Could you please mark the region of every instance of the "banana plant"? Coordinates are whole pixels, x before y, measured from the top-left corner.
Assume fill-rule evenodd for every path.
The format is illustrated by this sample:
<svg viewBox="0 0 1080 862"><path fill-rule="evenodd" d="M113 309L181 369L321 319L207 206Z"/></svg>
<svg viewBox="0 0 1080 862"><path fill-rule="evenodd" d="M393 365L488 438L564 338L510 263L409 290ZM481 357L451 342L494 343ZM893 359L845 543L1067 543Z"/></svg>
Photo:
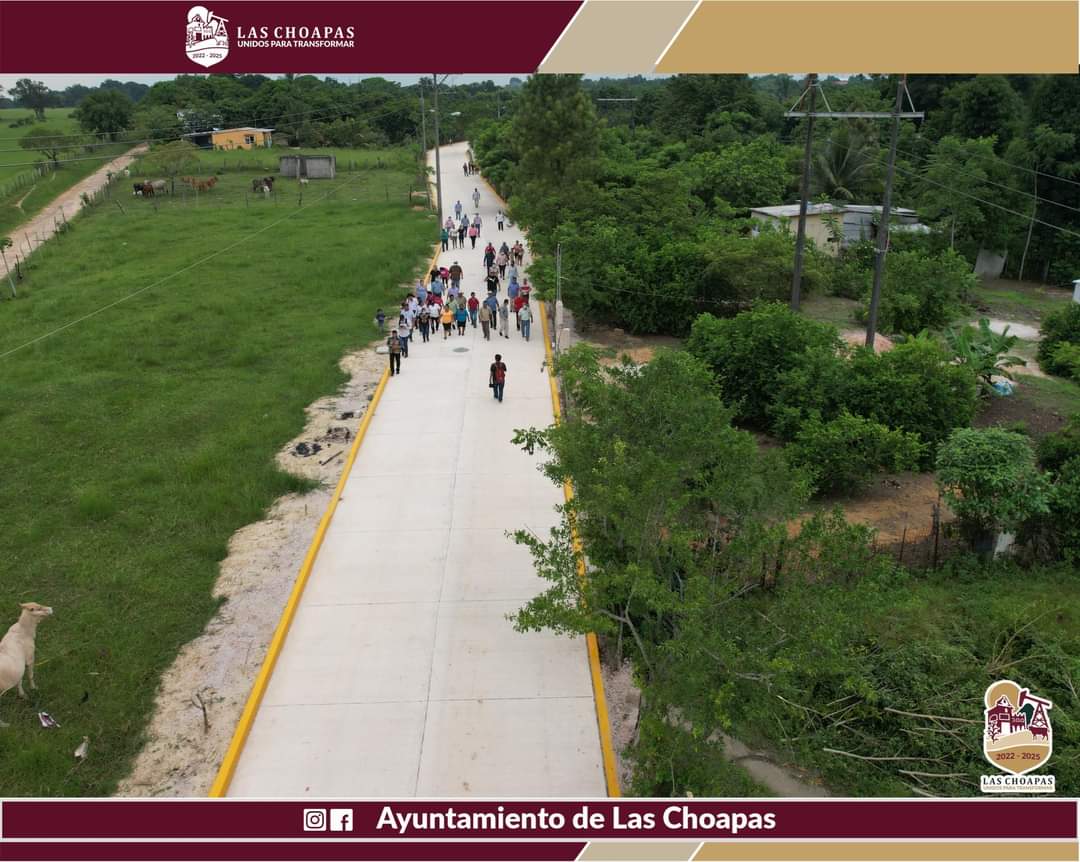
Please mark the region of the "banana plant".
<svg viewBox="0 0 1080 862"><path fill-rule="evenodd" d="M1000 333L991 330L988 318L978 320L978 327L966 326L952 328L945 333L946 342L959 364L969 366L976 375L983 395L988 396L993 394L993 377L998 376L1013 380L1008 368L1026 365L1026 360L1010 352L1020 338L1009 334L1009 325Z"/></svg>

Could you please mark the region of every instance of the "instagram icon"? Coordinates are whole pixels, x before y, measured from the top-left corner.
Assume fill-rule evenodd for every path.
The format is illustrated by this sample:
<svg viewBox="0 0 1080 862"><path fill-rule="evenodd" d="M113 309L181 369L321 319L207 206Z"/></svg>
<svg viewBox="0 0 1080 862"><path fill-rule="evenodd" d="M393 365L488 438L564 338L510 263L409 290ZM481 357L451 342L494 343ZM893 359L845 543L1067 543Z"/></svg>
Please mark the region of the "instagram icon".
<svg viewBox="0 0 1080 862"><path fill-rule="evenodd" d="M320 831L325 831L327 828L327 814L326 809L304 809L303 814L303 828L305 832Z"/></svg>

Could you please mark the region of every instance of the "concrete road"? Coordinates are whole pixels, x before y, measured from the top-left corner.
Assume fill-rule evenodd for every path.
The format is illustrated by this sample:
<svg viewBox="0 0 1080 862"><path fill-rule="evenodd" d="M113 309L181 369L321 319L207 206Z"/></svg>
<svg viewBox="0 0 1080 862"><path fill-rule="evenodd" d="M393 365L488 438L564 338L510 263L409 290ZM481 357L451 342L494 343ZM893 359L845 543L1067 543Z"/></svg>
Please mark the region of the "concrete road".
<svg viewBox="0 0 1080 862"><path fill-rule="evenodd" d="M444 341L441 332L425 345L416 333L400 375L392 378L375 412L232 781L229 796L604 796L600 741L584 640L515 632L506 617L543 588L527 553L504 533L525 526L543 536L554 523L562 492L538 473L537 462L509 442L515 428L549 425L553 419L542 332L538 320L528 344L516 333L486 342L477 328ZM475 250L445 252L440 260L464 266L464 290L484 297L482 249L489 238L512 245L519 230L496 231L497 198L479 178L463 176L464 144L442 149L444 208L451 213L458 198L471 215L473 187L480 189L483 229ZM489 367L497 351L508 365L505 401L497 403L488 387Z"/></svg>

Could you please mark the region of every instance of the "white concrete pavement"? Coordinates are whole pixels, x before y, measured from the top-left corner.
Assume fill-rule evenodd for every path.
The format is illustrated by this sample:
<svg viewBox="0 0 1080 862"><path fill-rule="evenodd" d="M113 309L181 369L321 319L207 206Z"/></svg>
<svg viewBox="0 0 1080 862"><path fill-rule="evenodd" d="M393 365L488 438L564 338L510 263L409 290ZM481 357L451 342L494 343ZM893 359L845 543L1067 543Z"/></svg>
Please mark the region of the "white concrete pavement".
<svg viewBox="0 0 1080 862"><path fill-rule="evenodd" d="M485 342L478 327L444 341L441 331L425 344L416 332L401 374L391 379L374 414L231 782L229 796L604 796L605 782L585 640L515 632L506 617L543 588L528 554L504 534L525 525L542 535L554 524L562 493L537 471L538 460L509 443L514 428L549 425L553 419L542 332L537 320L528 344L517 334ZM497 199L478 177L464 177L465 144L442 150L444 211L451 212L458 198L471 215L473 187L480 188L483 228L476 249L445 251L439 261L464 266L463 290L484 298L482 250L488 239L513 245L519 230L496 231ZM505 401L496 403L488 387L489 367L497 351L508 365Z"/></svg>

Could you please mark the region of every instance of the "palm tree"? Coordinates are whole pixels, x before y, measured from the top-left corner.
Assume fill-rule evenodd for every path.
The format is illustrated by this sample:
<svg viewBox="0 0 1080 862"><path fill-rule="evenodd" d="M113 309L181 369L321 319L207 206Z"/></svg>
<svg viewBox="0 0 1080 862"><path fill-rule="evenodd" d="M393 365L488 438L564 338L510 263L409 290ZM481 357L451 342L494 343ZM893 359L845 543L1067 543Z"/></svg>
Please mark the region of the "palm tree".
<svg viewBox="0 0 1080 862"><path fill-rule="evenodd" d="M812 175L815 194L825 194L829 199L851 202L869 192L876 183L880 165L876 141L871 140L864 131L855 126L845 124L834 128L822 147L815 156Z"/></svg>

